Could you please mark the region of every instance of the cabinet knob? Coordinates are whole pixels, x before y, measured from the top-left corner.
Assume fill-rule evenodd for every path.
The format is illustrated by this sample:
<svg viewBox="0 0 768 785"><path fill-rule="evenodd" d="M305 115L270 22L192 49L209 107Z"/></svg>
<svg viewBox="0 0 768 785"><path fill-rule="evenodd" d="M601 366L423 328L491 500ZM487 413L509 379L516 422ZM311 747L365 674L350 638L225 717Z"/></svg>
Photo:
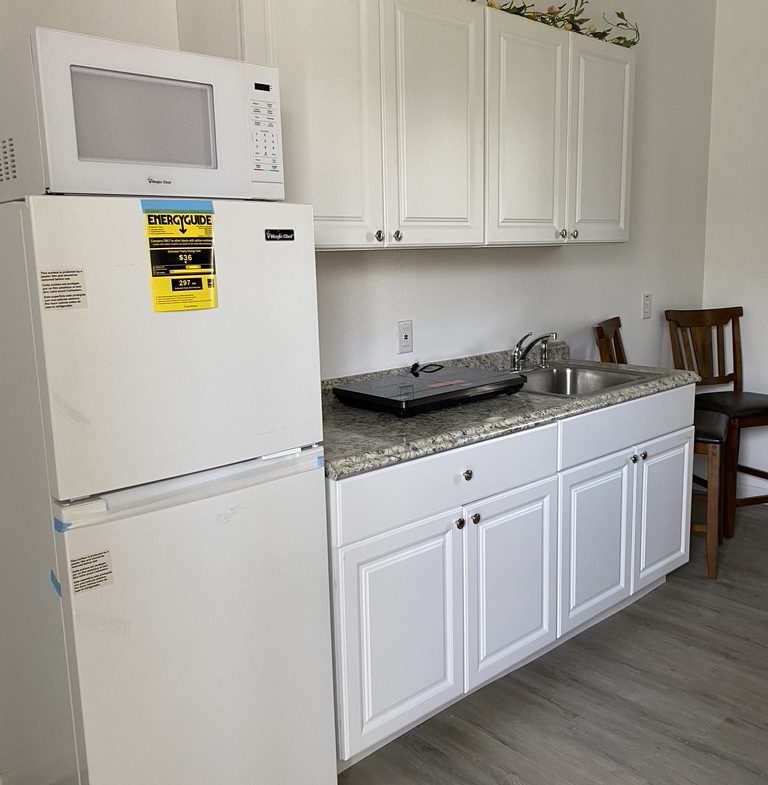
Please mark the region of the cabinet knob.
<svg viewBox="0 0 768 785"><path fill-rule="evenodd" d="M560 237L564 239L567 237L568 233L566 229L563 229L558 233Z"/></svg>
<svg viewBox="0 0 768 785"><path fill-rule="evenodd" d="M579 233L577 229L576 229L571 232L571 236L573 239L577 239L579 235Z"/></svg>
<svg viewBox="0 0 768 785"><path fill-rule="evenodd" d="M636 464L638 461L638 456L633 454L633 455L629 457L629 461L634 464Z"/></svg>
<svg viewBox="0 0 768 785"><path fill-rule="evenodd" d="M375 234L375 239L380 242L384 242L384 234L383 230L379 229Z"/></svg>
<svg viewBox="0 0 768 785"><path fill-rule="evenodd" d="M402 234L400 230L396 230L393 234L393 238L398 242L402 240Z"/></svg>
<svg viewBox="0 0 768 785"><path fill-rule="evenodd" d="M463 472L463 476L466 481L470 481L473 477L473 472L471 469L467 469L467 470Z"/></svg>
<svg viewBox="0 0 768 785"><path fill-rule="evenodd" d="M477 525L480 521L482 516L478 513L474 513L476 514L473 514L471 519L473 523L473 524Z"/></svg>
<svg viewBox="0 0 768 785"><path fill-rule="evenodd" d="M456 520L456 527L459 529L463 529L465 525L466 522L464 518L460 518Z"/></svg>
<svg viewBox="0 0 768 785"><path fill-rule="evenodd" d="M640 453L640 457L644 460L648 459L648 455L647 451L644 451Z"/></svg>

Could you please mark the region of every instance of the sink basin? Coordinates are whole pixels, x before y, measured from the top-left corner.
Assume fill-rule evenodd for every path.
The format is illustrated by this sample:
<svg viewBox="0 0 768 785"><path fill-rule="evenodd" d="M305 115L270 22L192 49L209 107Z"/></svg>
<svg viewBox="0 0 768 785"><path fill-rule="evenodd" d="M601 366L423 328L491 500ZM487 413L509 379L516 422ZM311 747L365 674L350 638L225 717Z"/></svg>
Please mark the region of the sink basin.
<svg viewBox="0 0 768 785"><path fill-rule="evenodd" d="M528 379L523 389L526 392L555 395L572 396L581 396L599 392L622 385L636 382L644 378L643 374L616 370L576 366L556 366L522 372Z"/></svg>

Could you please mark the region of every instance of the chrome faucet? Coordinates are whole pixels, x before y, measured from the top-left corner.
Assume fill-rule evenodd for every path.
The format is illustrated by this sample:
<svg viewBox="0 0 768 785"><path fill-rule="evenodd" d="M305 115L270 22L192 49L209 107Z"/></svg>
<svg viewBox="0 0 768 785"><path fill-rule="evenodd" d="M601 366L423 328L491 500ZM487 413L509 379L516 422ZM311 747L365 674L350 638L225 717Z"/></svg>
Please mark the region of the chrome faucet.
<svg viewBox="0 0 768 785"><path fill-rule="evenodd" d="M557 340L558 336L557 332L546 333L533 339L523 349L523 345L533 332L529 332L517 342L511 354L511 371L519 371L523 367L523 363L531 351L537 344L541 343L540 367L546 367L548 359L547 356L547 348L549 340Z"/></svg>

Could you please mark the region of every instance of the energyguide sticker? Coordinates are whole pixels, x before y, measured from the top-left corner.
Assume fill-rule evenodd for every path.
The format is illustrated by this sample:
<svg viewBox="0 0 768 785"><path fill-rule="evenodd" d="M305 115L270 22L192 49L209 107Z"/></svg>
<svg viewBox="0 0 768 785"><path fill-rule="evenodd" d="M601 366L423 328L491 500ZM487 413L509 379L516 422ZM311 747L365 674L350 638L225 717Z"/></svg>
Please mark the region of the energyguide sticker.
<svg viewBox="0 0 768 785"><path fill-rule="evenodd" d="M113 578L111 552L108 550L97 553L71 558L70 563L74 594L84 591L98 588L113 584Z"/></svg>
<svg viewBox="0 0 768 785"><path fill-rule="evenodd" d="M212 201L172 200L141 200L150 259L151 277L151 290L154 312L167 312L211 309L218 307L214 246L213 242L214 214Z"/></svg>

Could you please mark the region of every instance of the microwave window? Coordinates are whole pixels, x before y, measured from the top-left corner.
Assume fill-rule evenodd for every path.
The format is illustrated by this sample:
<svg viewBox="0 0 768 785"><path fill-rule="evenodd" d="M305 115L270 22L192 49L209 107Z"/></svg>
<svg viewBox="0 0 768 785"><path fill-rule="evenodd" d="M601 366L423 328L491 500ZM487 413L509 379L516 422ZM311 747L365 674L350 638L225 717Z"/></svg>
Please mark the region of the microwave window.
<svg viewBox="0 0 768 785"><path fill-rule="evenodd" d="M212 85L182 81L76 66L72 66L71 71L77 150L79 160L115 163L142 163L170 166L188 166L213 169L217 167Z"/></svg>

